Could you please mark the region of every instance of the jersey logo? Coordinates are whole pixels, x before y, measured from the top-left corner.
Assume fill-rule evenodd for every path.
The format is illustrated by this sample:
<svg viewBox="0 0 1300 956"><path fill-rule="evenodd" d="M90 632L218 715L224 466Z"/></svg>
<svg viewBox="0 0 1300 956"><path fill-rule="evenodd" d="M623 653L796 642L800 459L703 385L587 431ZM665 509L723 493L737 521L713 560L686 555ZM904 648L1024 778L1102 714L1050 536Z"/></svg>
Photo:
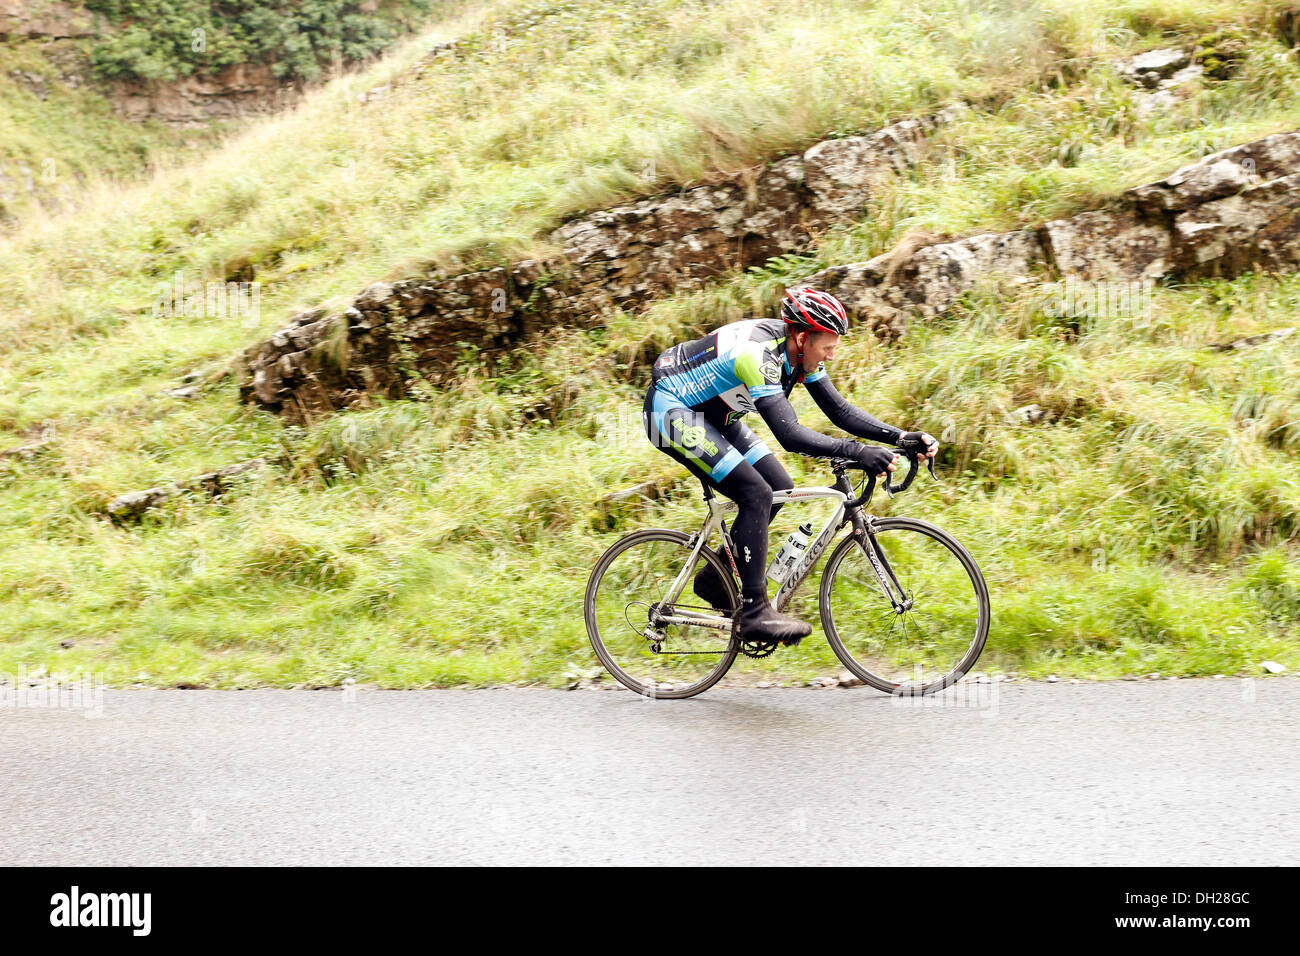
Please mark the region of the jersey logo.
<svg viewBox="0 0 1300 956"><path fill-rule="evenodd" d="M759 370L765 381L775 383L780 381L781 373L779 367L775 361L769 360L761 365Z"/></svg>
<svg viewBox="0 0 1300 956"><path fill-rule="evenodd" d="M728 407L741 414L755 411L756 409L748 389L742 385L723 392L718 396Z"/></svg>
<svg viewBox="0 0 1300 956"><path fill-rule="evenodd" d="M689 449L700 447L710 455L716 455L718 451L718 446L706 437L706 432L704 426L700 425L685 426L680 419L671 420L671 427L681 432L680 440L683 447Z"/></svg>

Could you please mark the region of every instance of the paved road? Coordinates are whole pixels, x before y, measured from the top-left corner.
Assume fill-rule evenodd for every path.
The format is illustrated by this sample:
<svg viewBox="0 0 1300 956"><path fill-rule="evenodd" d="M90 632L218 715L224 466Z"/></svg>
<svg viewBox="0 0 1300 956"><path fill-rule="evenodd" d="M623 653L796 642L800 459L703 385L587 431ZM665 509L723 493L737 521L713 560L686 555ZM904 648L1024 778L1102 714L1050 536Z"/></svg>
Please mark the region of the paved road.
<svg viewBox="0 0 1300 956"><path fill-rule="evenodd" d="M958 685L937 705L914 706L869 690L717 689L690 702L650 701L614 691L108 691L99 718L68 709L0 707L0 864L773 863L960 864L1297 864L1300 860L1297 747L1300 679L1093 683Z"/></svg>

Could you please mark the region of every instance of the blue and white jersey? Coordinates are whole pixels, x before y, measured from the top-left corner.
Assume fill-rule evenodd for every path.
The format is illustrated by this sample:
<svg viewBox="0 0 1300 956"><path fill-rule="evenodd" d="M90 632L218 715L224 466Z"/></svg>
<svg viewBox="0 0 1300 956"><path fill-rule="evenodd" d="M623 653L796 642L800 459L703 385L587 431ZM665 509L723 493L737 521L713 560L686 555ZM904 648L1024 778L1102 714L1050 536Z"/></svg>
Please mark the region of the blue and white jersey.
<svg viewBox="0 0 1300 956"><path fill-rule="evenodd" d="M795 384L816 382L826 375L823 365L805 377L803 371L791 366L784 347L788 326L780 319L759 319L730 323L699 339L674 346L664 351L655 362L652 374L655 387L690 408L701 409L712 403L721 403L725 408L725 420L728 425L755 409L754 401L769 395L782 394L788 397Z"/></svg>

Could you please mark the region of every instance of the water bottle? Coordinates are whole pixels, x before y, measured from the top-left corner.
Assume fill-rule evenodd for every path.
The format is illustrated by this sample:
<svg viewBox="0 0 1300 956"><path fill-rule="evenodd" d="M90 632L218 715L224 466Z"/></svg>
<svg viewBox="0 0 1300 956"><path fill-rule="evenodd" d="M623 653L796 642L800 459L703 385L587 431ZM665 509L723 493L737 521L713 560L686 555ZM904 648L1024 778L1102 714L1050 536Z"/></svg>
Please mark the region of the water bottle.
<svg viewBox="0 0 1300 956"><path fill-rule="evenodd" d="M813 529L810 523L805 523L790 535L768 569L767 576L778 585L784 584L809 545Z"/></svg>

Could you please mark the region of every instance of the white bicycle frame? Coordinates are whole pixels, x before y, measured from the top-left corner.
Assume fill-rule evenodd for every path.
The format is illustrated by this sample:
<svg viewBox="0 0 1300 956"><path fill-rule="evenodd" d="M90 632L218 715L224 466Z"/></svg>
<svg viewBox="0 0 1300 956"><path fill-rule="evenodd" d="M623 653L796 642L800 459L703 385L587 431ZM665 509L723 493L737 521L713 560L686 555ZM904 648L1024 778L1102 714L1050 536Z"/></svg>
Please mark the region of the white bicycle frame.
<svg viewBox="0 0 1300 956"><path fill-rule="evenodd" d="M794 592L808 575L818 559L847 520L845 503L850 498L843 492L830 486L773 491L773 504L825 499L832 499L837 502L835 510L794 567L778 591L773 603L775 609L784 610ZM720 500L717 496L708 498L709 516L701 530L692 536L690 556L673 582L663 603L673 606L685 588L689 571L695 568L701 551L716 532L720 532L724 516L738 508L734 502ZM658 616L657 624L689 624L723 630L732 630L732 618L696 612L678 608L675 614ZM867 550L886 596L893 605L898 603L891 594L873 547ZM732 572L739 576L733 560ZM728 551L733 548L728 538ZM871 519L867 517L869 534Z"/></svg>

